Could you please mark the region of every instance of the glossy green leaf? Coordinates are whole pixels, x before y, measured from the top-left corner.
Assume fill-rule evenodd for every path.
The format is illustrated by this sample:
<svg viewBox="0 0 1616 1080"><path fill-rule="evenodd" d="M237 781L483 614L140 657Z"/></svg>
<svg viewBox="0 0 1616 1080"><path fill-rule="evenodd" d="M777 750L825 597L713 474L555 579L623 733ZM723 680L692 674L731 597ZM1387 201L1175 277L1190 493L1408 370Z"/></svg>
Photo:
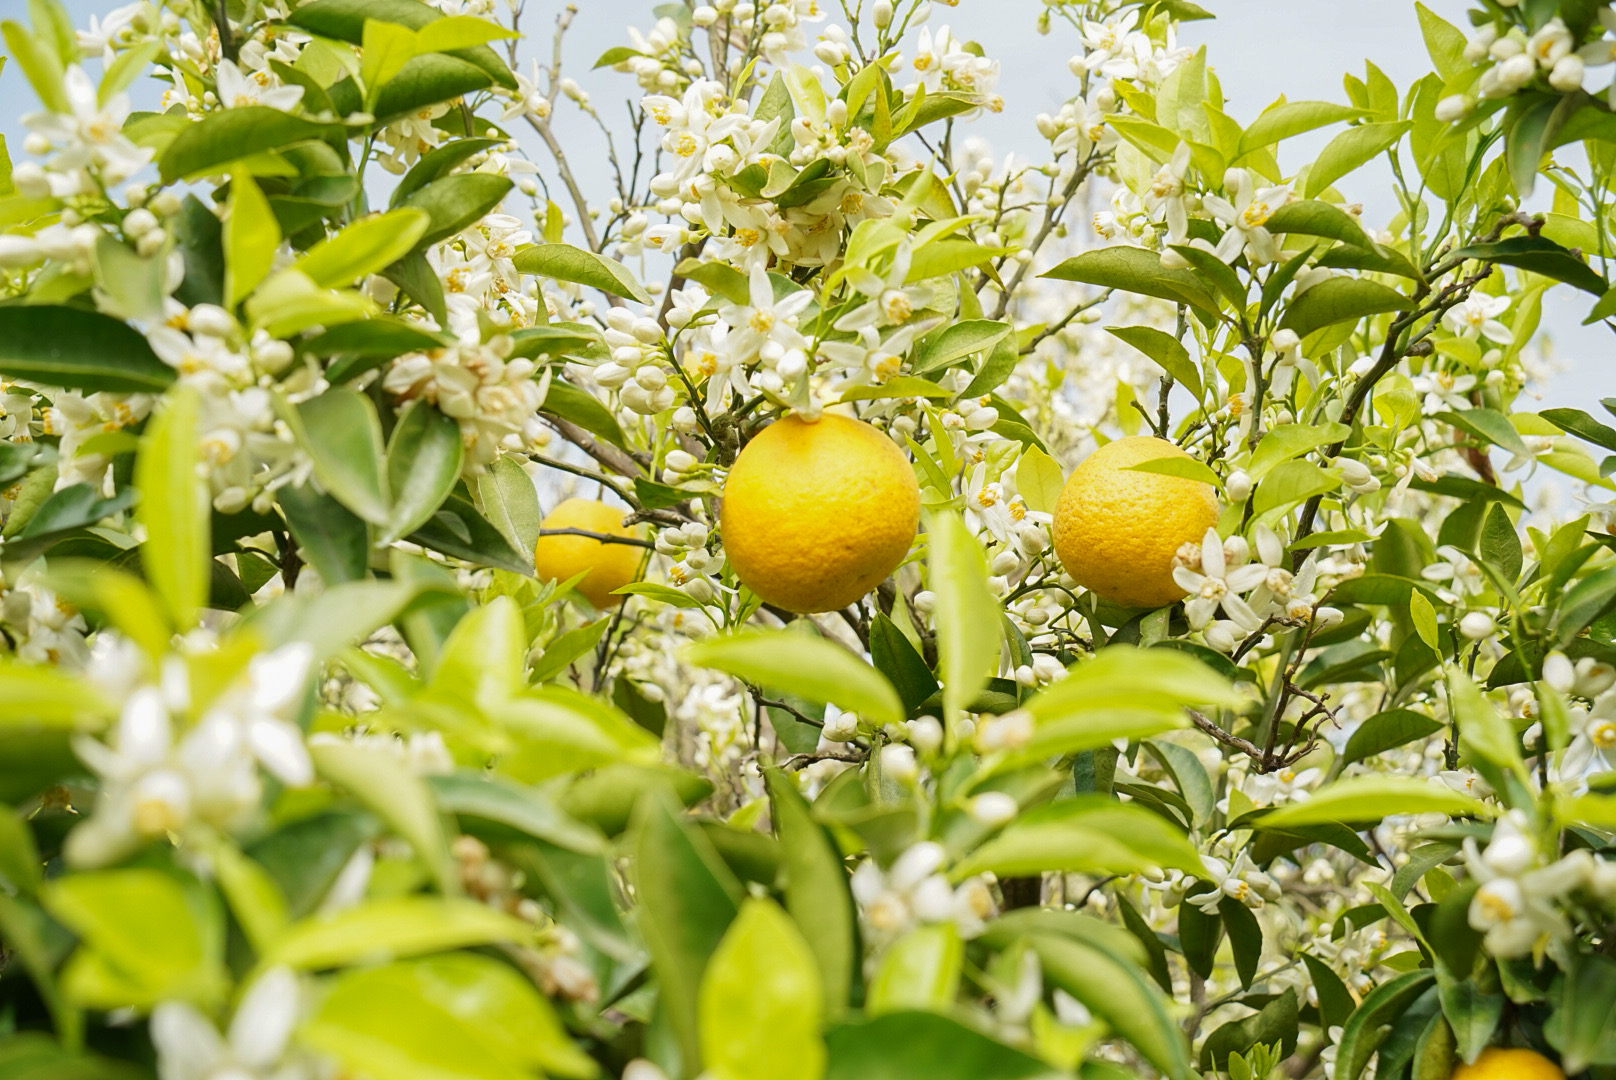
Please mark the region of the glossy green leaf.
<svg viewBox="0 0 1616 1080"><path fill-rule="evenodd" d="M1174 381L1183 386L1199 401L1203 393L1202 375L1185 346L1174 336L1156 328L1145 326L1107 327L1106 331L1147 355L1165 370Z"/></svg>
<svg viewBox="0 0 1616 1080"><path fill-rule="evenodd" d="M1266 110L1244 131L1240 141L1240 152L1242 156L1252 151L1330 124L1356 119L1364 115L1364 110L1351 106L1319 101L1280 102Z"/></svg>
<svg viewBox="0 0 1616 1080"><path fill-rule="evenodd" d="M570 1040L548 1001L513 967L486 956L458 953L427 959L349 971L335 979L299 1038L356 1073L422 1080L524 1080L537 1070L564 1077L594 1076L593 1062Z"/></svg>
<svg viewBox="0 0 1616 1080"><path fill-rule="evenodd" d="M392 497L390 520L380 542L386 544L414 531L432 517L459 480L464 458L464 446L458 422L423 402L417 402L405 409L398 419L387 448L388 488Z"/></svg>
<svg viewBox="0 0 1616 1080"><path fill-rule="evenodd" d="M1391 287L1365 279L1340 276L1328 278L1290 300L1282 324L1304 338L1316 331L1337 323L1357 321L1367 316L1382 313L1407 310L1411 305L1410 299Z"/></svg>
<svg viewBox="0 0 1616 1080"><path fill-rule="evenodd" d="M431 224L415 246L423 247L443 240L474 224L497 207L513 187L508 178L487 173L465 173L446 176L425 185L404 199L401 207L427 212Z"/></svg>
<svg viewBox="0 0 1616 1080"><path fill-rule="evenodd" d="M235 162L304 141L324 138L340 129L267 106L246 105L209 113L203 120L186 126L165 150L159 162L164 184L183 179L194 179L226 172Z"/></svg>
<svg viewBox="0 0 1616 1080"><path fill-rule="evenodd" d="M0 376L89 392L160 393L176 379L176 372L155 355L143 335L126 323L94 311L70 307L40 304L0 306Z"/></svg>
<svg viewBox="0 0 1616 1080"><path fill-rule="evenodd" d="M323 487L346 507L373 524L388 525L393 512L384 467L381 428L374 404L363 394L347 388L332 388L295 406L296 433L313 460L315 476Z"/></svg>
<svg viewBox="0 0 1616 1080"><path fill-rule="evenodd" d="M1146 870L1176 868L1191 874L1202 873L1201 856L1184 834L1158 815L1134 805L1117 803L1102 796L1077 796L1024 814L962 861L952 871L957 879L990 870L1001 878L1055 871L1095 875L1138 873Z"/></svg>
<svg viewBox="0 0 1616 1080"><path fill-rule="evenodd" d="M922 374L943 368L968 356L989 350L1010 333L1011 328L1007 323L984 320L966 320L951 324L922 345L910 365L910 370L915 374Z"/></svg>
<svg viewBox="0 0 1616 1080"><path fill-rule="evenodd" d="M374 752L359 744L340 739L312 744L309 750L318 774L356 796L410 843L444 892L453 893L458 887L443 825L430 790L423 779L412 772L400 758Z"/></svg>
<svg viewBox="0 0 1616 1080"><path fill-rule="evenodd" d="M907 1010L925 1010L945 1014L957 998L964 959L964 944L954 923L944 923L914 927L886 948L871 984L866 1002L866 1012L872 1016Z"/></svg>
<svg viewBox="0 0 1616 1080"><path fill-rule="evenodd" d="M1407 709L1394 709L1373 715L1353 730L1343 753L1343 760L1349 764L1430 736L1441 730L1444 725L1430 717Z"/></svg>
<svg viewBox="0 0 1616 1080"><path fill-rule="evenodd" d="M1331 140L1309 168L1302 193L1304 197L1311 198L1326 190L1331 184L1362 166L1397 143L1413 126L1410 120L1359 125L1348 129Z"/></svg>
<svg viewBox="0 0 1616 1080"><path fill-rule="evenodd" d="M1035 934L1027 939L1039 957L1047 981L1071 994L1128 1041L1168 1080L1191 1080L1194 1076L1187 1043L1160 993L1136 964L1095 943Z"/></svg>
<svg viewBox="0 0 1616 1080"><path fill-rule="evenodd" d="M998 668L1002 634L999 604L988 585L986 557L981 545L956 512L928 513L926 526L929 539L928 584L936 597L934 612L938 644L938 672L943 685L943 698L949 724L975 699Z"/></svg>
<svg viewBox="0 0 1616 1080"><path fill-rule="evenodd" d="M225 286L227 305L233 307L245 298L262 282L272 269L276 251L282 238L278 223L262 191L248 172L238 169L232 175L230 209L224 228L223 240L226 269Z"/></svg>
<svg viewBox="0 0 1616 1080"><path fill-rule="evenodd" d="M773 816L785 855L785 903L817 960L827 1015L836 1016L846 1008L852 983L858 974L857 917L841 855L830 834L813 817L809 807L790 780L779 772L768 772L765 777L772 800Z"/></svg>
<svg viewBox="0 0 1616 1080"><path fill-rule="evenodd" d="M749 899L741 909L708 963L701 982L699 1011L703 1065L718 1080L819 1080L824 1075L826 1051L820 1032L823 1005L820 978L812 952L793 922L769 899Z"/></svg>
<svg viewBox="0 0 1616 1080"><path fill-rule="evenodd" d="M686 648L685 656L691 663L717 669L775 692L791 694L819 703L830 702L878 723L902 723L906 713L896 690L878 671L843 647L821 638L791 631L758 630L711 638Z"/></svg>
<svg viewBox="0 0 1616 1080"><path fill-rule="evenodd" d="M369 215L353 222L336 235L317 244L297 260L296 267L321 287L332 288L346 286L397 261L414 249L432 219L423 211L406 207L384 213Z"/></svg>
<svg viewBox="0 0 1616 1080"><path fill-rule="evenodd" d="M1616 1010L1616 963L1604 955L1583 953L1576 956L1574 966L1566 976L1557 1007L1545 1026L1545 1034L1550 1044L1562 1055L1564 1068L1569 1075L1576 1075L1589 1065L1616 1066L1616 1029L1609 1020Z"/></svg>
<svg viewBox="0 0 1616 1080"><path fill-rule="evenodd" d="M314 915L290 926L265 953L264 962L311 969L342 967L372 958L398 958L501 942L525 943L533 937L532 927L497 909L464 898L411 895L368 900L329 915Z"/></svg>
<svg viewBox="0 0 1616 1080"><path fill-rule="evenodd" d="M649 948L661 989L661 1004L686 1062L701 1061L702 1031L698 1008L699 992L708 963L737 914L744 894L741 886L700 831L680 823L666 799L654 795L641 800L633 846L633 875L639 901L639 926Z"/></svg>
<svg viewBox="0 0 1616 1080"><path fill-rule="evenodd" d="M1404 973L1379 984L1367 995L1345 1024L1338 1045L1336 1073L1339 1080L1359 1080L1373 1055L1385 1040L1395 1022L1417 998L1430 991L1434 974L1429 968Z"/></svg>
<svg viewBox="0 0 1616 1080"><path fill-rule="evenodd" d="M1369 775L1337 781L1318 790L1306 801L1287 804L1265 814L1260 821L1264 827L1280 828L1336 822L1351 823L1376 822L1388 816L1434 812L1455 816L1488 816L1489 808L1477 799L1432 782L1406 777Z"/></svg>
<svg viewBox="0 0 1616 1080"><path fill-rule="evenodd" d="M516 252L513 262L518 271L579 284L645 304L651 303L650 297L628 269L619 262L580 248L565 244L541 244Z"/></svg>
<svg viewBox="0 0 1616 1080"><path fill-rule="evenodd" d="M51 915L78 935L82 944L62 972L62 988L69 998L84 1007L102 1009L129 1006L146 1009L162 1000L218 1001L227 986L222 964L223 924L217 909L195 884L154 868L135 868L69 874L48 882L41 890L40 899Z"/></svg>
<svg viewBox="0 0 1616 1080"><path fill-rule="evenodd" d="M208 596L211 508L206 481L200 476L200 400L194 391L182 387L167 397L143 437L136 461L135 484L143 494L136 516L148 536L141 548L141 564L145 575L160 596L176 628L184 631L193 627Z"/></svg>
<svg viewBox="0 0 1616 1080"><path fill-rule="evenodd" d="M1472 259L1508 265L1572 285L1601 298L1611 288L1601 275L1570 250L1543 236L1519 236L1493 242L1465 246L1452 253L1451 258Z"/></svg>
<svg viewBox="0 0 1616 1080"><path fill-rule="evenodd" d="M1170 270L1162 266L1159 255L1142 248L1130 246L1115 246L1087 252L1067 260L1040 276L1053 279L1074 281L1146 295L1186 304L1213 315L1218 313L1218 304L1196 275L1186 270Z"/></svg>
<svg viewBox="0 0 1616 1080"><path fill-rule="evenodd" d="M1049 1064L993 1039L944 1015L928 1012L894 1012L873 1019L834 1027L827 1035L829 1057L825 1080L961 1080L1052 1080L1060 1074Z"/></svg>

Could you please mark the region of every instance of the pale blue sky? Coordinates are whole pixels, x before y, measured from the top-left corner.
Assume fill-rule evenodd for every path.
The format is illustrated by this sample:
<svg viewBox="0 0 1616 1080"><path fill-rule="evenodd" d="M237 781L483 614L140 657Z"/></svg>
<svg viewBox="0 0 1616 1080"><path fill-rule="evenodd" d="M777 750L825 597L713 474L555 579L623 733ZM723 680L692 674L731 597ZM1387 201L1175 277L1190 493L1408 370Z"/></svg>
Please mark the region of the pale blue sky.
<svg viewBox="0 0 1616 1080"><path fill-rule="evenodd" d="M1282 93L1293 99L1345 100L1342 75L1362 72L1364 58L1371 58L1401 86L1429 70L1412 0L1202 0L1220 17L1183 25L1183 42L1207 47L1235 118L1248 121ZM1005 111L972 124L972 131L990 140L996 153L1021 152L1039 156L1043 146L1031 122L1039 111L1054 111L1073 87L1065 61L1077 49L1073 32L1059 23L1047 37L1036 32L1040 0L962 0L952 9L939 5L932 22L949 24L958 36L980 42L988 55L1001 60ZM608 121L616 126L625 117L621 101L639 93L631 78L608 69L590 71L594 59L607 48L626 41L625 24L648 28L654 20L644 0L576 0L579 11L568 39L567 72L582 83ZM1606 375L1602 361L1613 346L1607 331L1578 325L1590 304L1582 295L1563 288L1549 303L1544 323L1554 338L1554 349L1571 367L1550 386L1543 405L1568 404L1588 408L1599 397L1616 394L1616 379ZM571 106L564 102L555 123L589 197L609 191L609 174L598 137ZM35 106L16 71L8 71L0 81L0 127L16 156L21 156L19 114ZM1343 185L1366 208L1366 220L1382 223L1396 211L1386 174L1365 170ZM523 27L530 36L523 56L549 53L549 29L564 0L529 0ZM1295 165L1324 145L1329 132L1299 138L1285 145L1281 163ZM1464 0L1430 0L1428 7L1466 28ZM77 24L84 25L90 13L111 7L109 0L66 0ZM524 139L537 162L548 173L547 157L536 139ZM24 0L0 0L0 11L9 16L24 9Z"/></svg>

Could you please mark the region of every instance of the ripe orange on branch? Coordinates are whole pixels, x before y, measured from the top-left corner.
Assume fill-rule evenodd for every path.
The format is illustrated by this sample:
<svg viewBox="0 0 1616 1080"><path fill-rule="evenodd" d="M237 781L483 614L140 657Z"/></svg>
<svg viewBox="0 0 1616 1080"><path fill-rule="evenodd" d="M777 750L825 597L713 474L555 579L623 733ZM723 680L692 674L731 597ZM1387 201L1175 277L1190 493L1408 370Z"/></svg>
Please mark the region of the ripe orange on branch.
<svg viewBox="0 0 1616 1080"><path fill-rule="evenodd" d="M894 571L907 555L919 526L920 492L910 462L888 437L864 421L828 413L813 422L791 415L768 426L748 443L735 462L726 481L721 517L724 546L736 576L766 602L799 613L835 611L859 600Z"/></svg>
<svg viewBox="0 0 1616 1080"><path fill-rule="evenodd" d="M636 545L604 542L593 537L563 534L550 536L541 535L535 546L534 559L536 572L543 581L564 581L580 573L586 576L574 587L596 607L602 609L621 603L626 597L614 594L616 590L637 580L644 549ZM556 529L574 529L605 535L638 537L638 530L624 524L626 509L594 500L571 498L559 504L540 524L541 531Z"/></svg>
<svg viewBox="0 0 1616 1080"><path fill-rule="evenodd" d="M1096 450L1075 469L1061 492L1054 515L1053 532L1056 554L1074 580L1102 597L1125 607L1158 608L1181 598L1185 591L1173 581L1173 559L1182 544L1202 542L1208 528L1216 526L1220 511L1215 491L1209 484L1192 479L1131 470L1129 466L1163 458L1189 458L1178 446L1159 438L1138 436L1119 439Z"/></svg>

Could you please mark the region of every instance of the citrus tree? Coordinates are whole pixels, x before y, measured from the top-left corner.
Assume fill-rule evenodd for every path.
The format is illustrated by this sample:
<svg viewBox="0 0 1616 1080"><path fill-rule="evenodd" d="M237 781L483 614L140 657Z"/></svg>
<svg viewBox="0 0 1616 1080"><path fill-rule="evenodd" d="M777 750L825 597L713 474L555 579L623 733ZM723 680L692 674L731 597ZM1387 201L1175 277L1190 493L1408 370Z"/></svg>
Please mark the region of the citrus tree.
<svg viewBox="0 0 1616 1080"><path fill-rule="evenodd" d="M568 29L609 9L469 0L140 0L76 27L58 0L29 0L3 22L5 100L38 99L0 172L0 1074L8 1078L833 1080L1170 1077L1531 1080L1616 1077L1616 502L1616 407L1532 409L1548 293L1616 329L1612 7L1597 0L1480 0L1462 29L1415 4L1432 71L1402 87L1371 63L1333 100L1228 108L1208 54L1178 44L1178 24L1210 16L1188 0L1045 0L1037 28L1072 42L1059 111L1024 119L1043 153L995 159L970 125L1002 109L998 61L950 31L927 0L690 0L657 8L589 81L631 99L622 124L574 79ZM554 122L597 124L605 157L581 177ZM1390 177L1396 216L1365 219L1379 177Z"/></svg>

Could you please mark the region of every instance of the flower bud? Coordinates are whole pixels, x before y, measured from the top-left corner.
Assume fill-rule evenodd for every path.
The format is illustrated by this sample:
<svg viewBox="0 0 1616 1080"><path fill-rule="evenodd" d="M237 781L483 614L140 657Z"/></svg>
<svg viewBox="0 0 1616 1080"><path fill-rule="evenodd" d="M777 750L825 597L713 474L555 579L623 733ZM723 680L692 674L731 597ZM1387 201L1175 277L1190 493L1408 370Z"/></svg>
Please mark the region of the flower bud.
<svg viewBox="0 0 1616 1080"><path fill-rule="evenodd" d="M977 795L970 801L968 811L971 817L980 824L991 827L1001 826L1013 820L1017 814L1019 809L1015 798L1007 793L998 791L989 791Z"/></svg>
<svg viewBox="0 0 1616 1080"><path fill-rule="evenodd" d="M1225 485L1226 491L1230 499L1236 502L1243 502L1250 497L1254 485L1252 479L1248 473L1243 470L1237 469L1232 472L1227 479Z"/></svg>
<svg viewBox="0 0 1616 1080"><path fill-rule="evenodd" d="M1460 621L1459 626L1460 633L1466 638L1473 641L1478 641L1491 635L1496 629L1495 620L1485 612L1477 611L1468 612Z"/></svg>

